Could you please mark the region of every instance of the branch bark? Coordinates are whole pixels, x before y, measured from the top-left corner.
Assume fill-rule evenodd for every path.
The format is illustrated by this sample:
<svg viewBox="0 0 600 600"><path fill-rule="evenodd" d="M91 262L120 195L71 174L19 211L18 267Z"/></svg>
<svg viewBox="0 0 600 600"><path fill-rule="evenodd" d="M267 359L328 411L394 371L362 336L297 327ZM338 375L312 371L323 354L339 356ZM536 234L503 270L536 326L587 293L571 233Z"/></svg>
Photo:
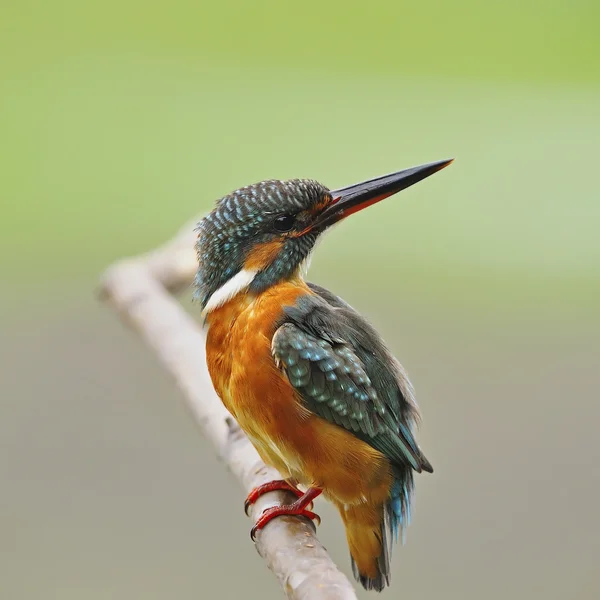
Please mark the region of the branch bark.
<svg viewBox="0 0 600 600"><path fill-rule="evenodd" d="M101 281L100 295L143 339L156 353L161 363L173 376L202 431L213 443L219 455L247 492L261 484L280 477L278 472L264 464L247 438L216 396L206 367L205 338L202 328L183 308L173 295L190 287L196 270L194 222L184 227L170 242L147 254L118 262L107 270ZM315 535L314 524L302 517L279 517L257 535L256 549L276 576L288 598L295 600L356 600L352 584L339 570ZM261 497L251 509L250 516L255 521L268 506L294 501L294 497L286 492L272 492Z"/></svg>

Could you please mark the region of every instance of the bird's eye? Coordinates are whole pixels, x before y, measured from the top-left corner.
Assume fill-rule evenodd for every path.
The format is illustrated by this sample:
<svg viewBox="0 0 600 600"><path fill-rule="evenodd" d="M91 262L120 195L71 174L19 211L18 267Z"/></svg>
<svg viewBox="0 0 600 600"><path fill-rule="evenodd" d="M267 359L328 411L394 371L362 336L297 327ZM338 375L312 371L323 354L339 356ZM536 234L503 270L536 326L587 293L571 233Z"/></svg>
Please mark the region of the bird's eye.
<svg viewBox="0 0 600 600"><path fill-rule="evenodd" d="M274 219L273 225L275 230L281 233L289 232L294 226L296 222L296 219L294 215L281 215Z"/></svg>

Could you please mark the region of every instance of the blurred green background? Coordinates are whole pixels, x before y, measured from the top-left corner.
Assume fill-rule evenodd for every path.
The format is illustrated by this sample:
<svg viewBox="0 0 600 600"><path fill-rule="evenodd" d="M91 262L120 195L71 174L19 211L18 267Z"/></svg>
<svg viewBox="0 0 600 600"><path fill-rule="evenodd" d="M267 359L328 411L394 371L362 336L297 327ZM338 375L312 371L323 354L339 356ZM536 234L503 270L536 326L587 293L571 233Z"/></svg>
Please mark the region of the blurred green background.
<svg viewBox="0 0 600 600"><path fill-rule="evenodd" d="M600 146L600 4L595 1L315 2L96 2L3 0L0 4L0 308L0 598L129 598L282 597L279 589L250 545L240 490L198 434L177 391L142 344L93 299L94 286L103 268L118 257L145 251L170 237L186 220L209 209L217 198L240 186L267 178L311 177L333 187L453 155L457 161L444 172L336 228L316 251L310 278L343 296L372 320L413 377L424 414L421 442L437 473L418 479L415 519L406 547L396 549L391 598L594 598L600 591L597 499L600 491L597 372L600 354L600 196L596 165ZM325 519L319 534L345 572L349 570L340 519L326 506L318 506Z"/></svg>

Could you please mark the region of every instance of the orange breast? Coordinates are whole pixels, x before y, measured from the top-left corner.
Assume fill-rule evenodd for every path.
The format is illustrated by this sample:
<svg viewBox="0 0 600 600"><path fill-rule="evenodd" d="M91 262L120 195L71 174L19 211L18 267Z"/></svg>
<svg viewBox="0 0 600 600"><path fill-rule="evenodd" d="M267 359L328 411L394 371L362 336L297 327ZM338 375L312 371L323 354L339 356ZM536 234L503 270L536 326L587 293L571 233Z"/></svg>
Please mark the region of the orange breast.
<svg viewBox="0 0 600 600"><path fill-rule="evenodd" d="M241 294L208 315L207 357L208 367L216 390L226 407L236 419L264 460L278 469L285 478L294 479L305 485L319 487L328 495L339 502L351 504L376 496L387 497L391 480L388 461L377 451L341 427L330 423L307 410L283 371L277 367L270 350L276 324L282 315L282 306L294 304L300 295L313 293L301 279L276 285L255 298Z"/></svg>

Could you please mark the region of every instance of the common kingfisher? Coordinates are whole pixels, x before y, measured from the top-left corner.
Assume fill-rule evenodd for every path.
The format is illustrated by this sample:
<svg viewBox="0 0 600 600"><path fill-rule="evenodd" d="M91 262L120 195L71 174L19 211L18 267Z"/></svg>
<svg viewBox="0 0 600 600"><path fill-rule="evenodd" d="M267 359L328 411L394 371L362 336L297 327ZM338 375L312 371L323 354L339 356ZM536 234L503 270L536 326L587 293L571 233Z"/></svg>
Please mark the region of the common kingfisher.
<svg viewBox="0 0 600 600"><path fill-rule="evenodd" d="M305 280L303 274L319 236L337 222L420 181L452 163L450 159L405 170L332 191L312 179L267 180L240 189L220 199L213 211L199 223L196 248L199 265L195 281L196 292L208 330L206 344L208 369L217 394L249 438L264 462L276 468L283 478L252 490L246 501L246 508L262 494L277 489L289 490L298 498L293 504L266 509L251 531L252 537L278 515L298 515L319 519L311 510L313 500L322 493L338 508L345 527L354 576L365 588L380 591L390 582L390 560L392 544L409 524L414 472L434 472L414 437L421 416L406 372L368 321L343 300L326 289Z"/></svg>

